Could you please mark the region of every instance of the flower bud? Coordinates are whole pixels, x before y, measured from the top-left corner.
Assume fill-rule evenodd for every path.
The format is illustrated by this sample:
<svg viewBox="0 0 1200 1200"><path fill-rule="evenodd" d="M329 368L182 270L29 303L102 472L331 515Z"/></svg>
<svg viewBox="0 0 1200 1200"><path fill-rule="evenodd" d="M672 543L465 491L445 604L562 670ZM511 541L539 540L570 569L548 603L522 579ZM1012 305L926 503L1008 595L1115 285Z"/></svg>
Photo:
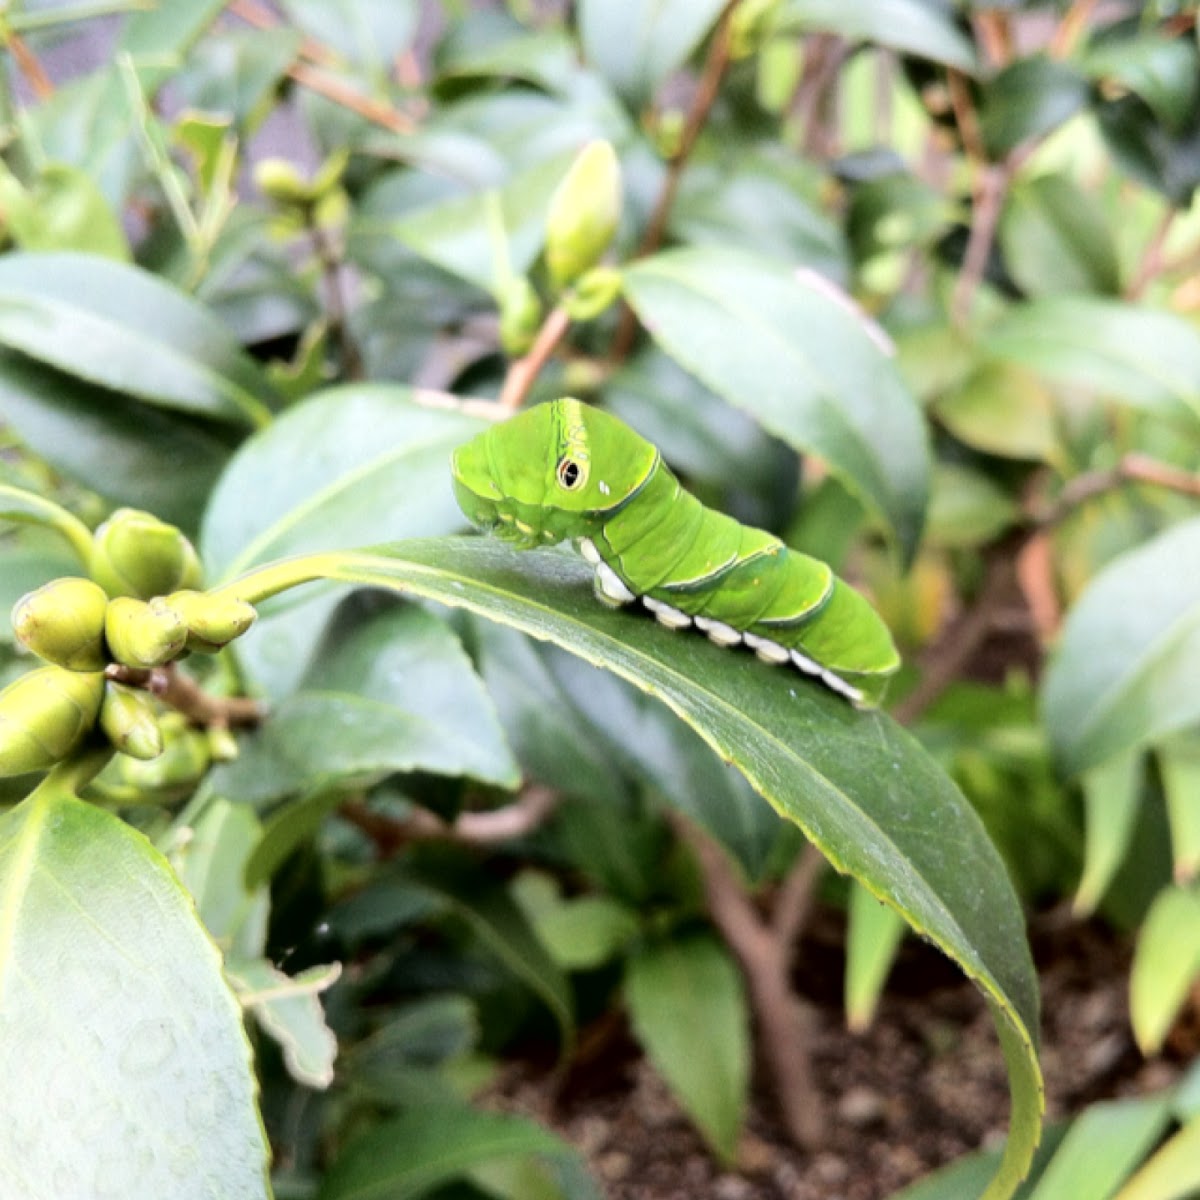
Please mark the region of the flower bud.
<svg viewBox="0 0 1200 1200"><path fill-rule="evenodd" d="M208 769L211 761L207 732L191 727L181 714L168 712L159 720L164 751L151 761L119 756L110 766L111 781L123 790L142 797L151 792L161 798L178 790L190 788Z"/></svg>
<svg viewBox="0 0 1200 1200"><path fill-rule="evenodd" d="M104 690L104 673L76 671L57 666L48 666L23 675L0 692L0 778L48 768L69 755L95 724Z"/></svg>
<svg viewBox="0 0 1200 1200"><path fill-rule="evenodd" d="M500 298L500 319L499 334L502 347L509 356L518 356L527 352L534 342L542 320L543 308L540 297L526 276L514 276L509 282Z"/></svg>
<svg viewBox="0 0 1200 1200"><path fill-rule="evenodd" d="M182 588L199 585L202 571L195 550L179 529L141 510L124 508L117 511L95 531L93 545L92 576L112 596L131 596L145 600Z"/></svg>
<svg viewBox="0 0 1200 1200"><path fill-rule="evenodd" d="M290 161L276 157L267 157L254 165L253 176L255 185L264 196L277 203L303 205L311 201L311 185Z"/></svg>
<svg viewBox="0 0 1200 1200"><path fill-rule="evenodd" d="M111 656L117 662L126 666L144 669L159 666L174 659L184 650L188 634L187 627L181 615L160 597L148 602L128 597L119 597L109 602L106 615L105 634Z"/></svg>
<svg viewBox="0 0 1200 1200"><path fill-rule="evenodd" d="M108 597L102 588L92 580L76 577L63 577L52 581L20 598L12 611L12 626L19 641L48 662L75 671L98 671L105 665L104 625Z"/></svg>
<svg viewBox="0 0 1200 1200"><path fill-rule="evenodd" d="M614 267L599 266L592 268L580 277L563 302L568 315L575 321L586 321L596 318L615 301L620 294L622 283L622 273Z"/></svg>
<svg viewBox="0 0 1200 1200"><path fill-rule="evenodd" d="M620 165L612 145L608 141L598 140L590 143L580 152L552 197L547 218L545 256L551 278L560 287L568 285L597 263L611 242L620 220L622 201Z"/></svg>
<svg viewBox="0 0 1200 1200"><path fill-rule="evenodd" d="M145 692L109 680L106 685L99 713L99 724L110 741L119 751L141 760L151 760L163 752L163 739L155 709L149 695Z"/></svg>
<svg viewBox="0 0 1200 1200"><path fill-rule="evenodd" d="M257 611L247 602L240 599L190 590L171 593L163 602L180 615L187 629L186 649L202 653L214 653L245 632L257 619Z"/></svg>

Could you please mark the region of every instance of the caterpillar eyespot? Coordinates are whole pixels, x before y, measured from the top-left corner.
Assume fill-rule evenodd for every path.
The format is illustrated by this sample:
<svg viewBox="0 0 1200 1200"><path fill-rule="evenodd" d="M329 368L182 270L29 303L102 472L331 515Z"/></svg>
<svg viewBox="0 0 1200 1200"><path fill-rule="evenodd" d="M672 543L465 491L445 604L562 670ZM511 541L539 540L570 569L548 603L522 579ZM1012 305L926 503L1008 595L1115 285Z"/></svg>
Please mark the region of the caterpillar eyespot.
<svg viewBox="0 0 1200 1200"><path fill-rule="evenodd" d="M835 575L825 563L787 547L774 536L707 507L681 487L655 447L611 415L568 398L530 409L488 430L455 452L452 477L461 508L485 530L510 519L500 508L520 510L516 540L511 522L504 531L509 540L527 547L570 538L594 570L596 598L610 607L638 601L671 630L693 626L719 646L745 646L766 662L784 664L862 708L877 706L900 661L888 628L864 597ZM529 466L539 460L547 464L543 473Z"/></svg>

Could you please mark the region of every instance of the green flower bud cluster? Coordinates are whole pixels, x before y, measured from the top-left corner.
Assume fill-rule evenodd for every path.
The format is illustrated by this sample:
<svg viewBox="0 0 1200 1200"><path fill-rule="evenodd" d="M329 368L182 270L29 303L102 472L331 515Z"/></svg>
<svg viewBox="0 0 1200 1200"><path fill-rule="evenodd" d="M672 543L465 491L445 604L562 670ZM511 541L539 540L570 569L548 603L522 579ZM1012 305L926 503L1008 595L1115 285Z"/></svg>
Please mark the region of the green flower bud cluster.
<svg viewBox="0 0 1200 1200"><path fill-rule="evenodd" d="M17 640L48 664L25 675L0 692L0 777L47 769L73 753L96 728L118 750L136 760L155 760L165 751L162 723L149 694L107 677L110 664L144 670L162 666L189 652L214 653L245 632L258 615L252 606L238 599L194 590L201 582L199 561L191 544L179 530L144 512L122 508L94 533L90 579L63 576L22 597L13 608L12 621Z"/></svg>
<svg viewBox="0 0 1200 1200"><path fill-rule="evenodd" d="M156 724L160 740L160 752L151 760L141 756L119 757L99 777L104 789L115 798L133 802L151 797L158 801L169 801L189 791L219 755L214 753L212 732L192 727L181 713L167 712L159 718Z"/></svg>

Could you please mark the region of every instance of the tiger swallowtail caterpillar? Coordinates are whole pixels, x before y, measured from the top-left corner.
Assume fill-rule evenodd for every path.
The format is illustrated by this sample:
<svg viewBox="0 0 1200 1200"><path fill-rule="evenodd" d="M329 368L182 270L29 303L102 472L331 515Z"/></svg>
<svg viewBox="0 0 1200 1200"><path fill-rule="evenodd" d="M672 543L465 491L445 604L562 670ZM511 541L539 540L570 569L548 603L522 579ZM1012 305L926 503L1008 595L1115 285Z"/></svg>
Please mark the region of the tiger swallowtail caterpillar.
<svg viewBox="0 0 1200 1200"><path fill-rule="evenodd" d="M672 630L694 626L721 646L745 645L767 662L792 665L860 707L875 707L900 661L888 628L863 596L837 577L827 564L785 546L777 537L707 507L681 487L656 448L613 415L568 398L531 408L482 433L453 452L452 469L455 494L465 515L475 524L524 549L571 539L593 569L596 597L610 607L639 601Z"/></svg>

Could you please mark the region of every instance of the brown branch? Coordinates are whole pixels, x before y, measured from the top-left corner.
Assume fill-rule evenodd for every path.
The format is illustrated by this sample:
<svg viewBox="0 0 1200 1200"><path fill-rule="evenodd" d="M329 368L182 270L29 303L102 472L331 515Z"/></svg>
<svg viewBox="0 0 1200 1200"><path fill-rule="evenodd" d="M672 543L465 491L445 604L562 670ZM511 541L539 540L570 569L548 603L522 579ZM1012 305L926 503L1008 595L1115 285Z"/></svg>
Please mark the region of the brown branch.
<svg viewBox="0 0 1200 1200"><path fill-rule="evenodd" d="M981 169L973 207L967 245L952 299L952 315L959 326L966 325L975 293L983 279L995 239L1001 213L1012 175L1012 169L1007 164L986 166Z"/></svg>
<svg viewBox="0 0 1200 1200"><path fill-rule="evenodd" d="M417 131L415 122L393 107L364 95L321 67L303 62L295 62L288 70L289 77L299 84L356 113L369 121L397 134L408 135Z"/></svg>
<svg viewBox="0 0 1200 1200"><path fill-rule="evenodd" d="M634 255L637 259L652 254L661 244L684 170L717 96L730 60L732 16L740 0L729 0L717 24L694 96L686 116L679 144L669 162L666 177ZM636 334L636 315L626 303L623 307L609 357L615 362L621 362L627 357Z"/></svg>
<svg viewBox="0 0 1200 1200"><path fill-rule="evenodd" d="M1075 0L1059 23L1054 33L1048 48L1049 57L1063 59L1070 55L1084 31L1098 0Z"/></svg>
<svg viewBox="0 0 1200 1200"><path fill-rule="evenodd" d="M452 822L446 822L428 809L415 807L402 820L374 811L359 800L348 800L339 807L340 816L367 834L383 858L393 857L404 846L415 841L443 841L475 846L494 845L527 835L541 826L557 806L560 798L556 792L544 787L530 787L513 803L494 810L462 813Z"/></svg>
<svg viewBox="0 0 1200 1200"><path fill-rule="evenodd" d="M1125 300L1136 301L1141 298L1149 284L1162 273L1167 266L1164 257L1165 244L1177 214L1177 209L1169 206L1156 225L1144 251L1133 277L1125 290Z"/></svg>
<svg viewBox="0 0 1200 1200"><path fill-rule="evenodd" d="M758 1045L767 1064L788 1132L797 1145L810 1150L822 1144L825 1124L824 1106L814 1082L811 1060L811 1034L803 1011L789 981L790 950L758 916L738 880L723 847L679 813L672 813L669 819L679 837L692 849L700 870L710 917L743 969L759 1034Z"/></svg>
<svg viewBox="0 0 1200 1200"><path fill-rule="evenodd" d="M563 305L558 305L548 313L529 352L521 358L513 361L510 365L499 396L499 406L509 412L515 412L522 404L528 395L538 375L569 330L571 319Z"/></svg>
<svg viewBox="0 0 1200 1200"><path fill-rule="evenodd" d="M37 57L22 38L10 29L5 36L4 43L13 56L18 68L29 83L37 99L42 102L52 96L55 90L54 86Z"/></svg>
<svg viewBox="0 0 1200 1200"><path fill-rule="evenodd" d="M230 13L259 30L269 31L279 28L282 23L276 13L256 0L231 0L227 7ZM299 54L314 62L332 67L338 63L338 57L334 51L312 37L305 36L299 46Z"/></svg>
<svg viewBox="0 0 1200 1200"><path fill-rule="evenodd" d="M1127 453L1114 467L1085 473L1070 480L1054 502L1041 508L1033 508L1029 515L1034 524L1043 528L1059 523L1084 503L1100 495L1129 483L1141 483L1159 487L1192 497L1200 498L1200 477L1193 473L1159 461L1141 453Z"/></svg>
<svg viewBox="0 0 1200 1200"><path fill-rule="evenodd" d="M206 692L190 677L178 671L173 663L151 669L142 669L113 664L106 668L106 676L114 681L151 692L165 704L179 711L197 726L225 728L254 726L260 723L266 713L265 705L253 698L216 696Z"/></svg>
<svg viewBox="0 0 1200 1200"><path fill-rule="evenodd" d="M1014 51L1011 26L1005 13L994 11L980 11L972 18L977 38L989 63L995 67L1001 67L1011 60Z"/></svg>
<svg viewBox="0 0 1200 1200"><path fill-rule="evenodd" d="M811 842L806 844L782 884L775 898L771 914L771 927L773 935L787 955L790 967L800 935L807 924L815 902L817 888L826 866L826 859Z"/></svg>

